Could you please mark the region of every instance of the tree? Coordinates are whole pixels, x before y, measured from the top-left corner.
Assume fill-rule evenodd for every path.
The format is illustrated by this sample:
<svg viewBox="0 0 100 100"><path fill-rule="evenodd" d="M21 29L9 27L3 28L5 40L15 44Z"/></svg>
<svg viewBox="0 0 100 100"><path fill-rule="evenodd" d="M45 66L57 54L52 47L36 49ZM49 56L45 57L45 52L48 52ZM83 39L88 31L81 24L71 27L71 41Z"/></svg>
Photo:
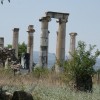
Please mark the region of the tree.
<svg viewBox="0 0 100 100"><path fill-rule="evenodd" d="M20 58L22 54L22 53L26 53L27 49L27 45L23 42L21 45L19 42L18 47L18 57ZM12 48L12 45L10 44L8 44L7 48Z"/></svg>
<svg viewBox="0 0 100 100"><path fill-rule="evenodd" d="M1 4L3 4L4 0L1 0ZM10 0L7 1L10 3Z"/></svg>
<svg viewBox="0 0 100 100"><path fill-rule="evenodd" d="M99 50L95 50L97 51L93 54L93 51L96 46L95 45L91 46L93 45L89 45L89 50L86 50L86 44L84 42L80 41L79 40L78 45L74 53L72 54L70 53L72 57L72 59L67 60L65 63L64 70L65 68L66 73L73 77L76 85L76 88L79 90L88 91L92 91L92 76L94 75L94 71L93 66L94 66L96 62L96 58L100 55L100 51Z"/></svg>
<svg viewBox="0 0 100 100"><path fill-rule="evenodd" d="M21 57L22 53L26 53L27 49L27 45L23 42L21 45L19 42L18 47L18 57Z"/></svg>

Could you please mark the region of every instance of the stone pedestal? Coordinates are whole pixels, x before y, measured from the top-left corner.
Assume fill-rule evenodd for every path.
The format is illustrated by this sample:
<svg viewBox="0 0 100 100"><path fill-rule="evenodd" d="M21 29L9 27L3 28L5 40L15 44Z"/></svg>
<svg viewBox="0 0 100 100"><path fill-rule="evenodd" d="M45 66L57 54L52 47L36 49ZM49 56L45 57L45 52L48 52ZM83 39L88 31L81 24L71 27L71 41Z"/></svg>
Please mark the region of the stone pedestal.
<svg viewBox="0 0 100 100"><path fill-rule="evenodd" d="M5 62L5 69L8 69L9 65L8 57Z"/></svg>

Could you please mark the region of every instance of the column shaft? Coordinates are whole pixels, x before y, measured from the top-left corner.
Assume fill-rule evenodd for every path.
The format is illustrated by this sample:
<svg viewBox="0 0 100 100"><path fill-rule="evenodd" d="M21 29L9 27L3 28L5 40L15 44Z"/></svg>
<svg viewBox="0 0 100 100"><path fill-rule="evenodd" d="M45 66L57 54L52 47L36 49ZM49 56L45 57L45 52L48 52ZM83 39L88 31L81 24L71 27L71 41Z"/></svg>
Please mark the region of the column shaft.
<svg viewBox="0 0 100 100"><path fill-rule="evenodd" d="M56 50L56 59L60 61L64 61L65 59L65 48L66 34L66 21L62 20L60 21L59 19L59 26L57 34L57 43L56 47L57 45Z"/></svg>
<svg viewBox="0 0 100 100"><path fill-rule="evenodd" d="M73 32L69 34L70 36L70 49L69 51L72 55L74 53L75 49L76 37L77 33Z"/></svg>
<svg viewBox="0 0 100 100"><path fill-rule="evenodd" d="M13 39L12 48L15 49L15 55L17 59L18 57L18 44L19 32L19 28L14 28L13 31Z"/></svg>
<svg viewBox="0 0 100 100"><path fill-rule="evenodd" d="M4 38L2 37L0 37L0 47L3 48L4 48Z"/></svg>
<svg viewBox="0 0 100 100"><path fill-rule="evenodd" d="M42 31L40 39L40 52L39 61L39 65L42 67L47 67L48 63L48 40L49 34L48 27L48 23L50 20L50 18L48 17L43 17L40 19L41 23L41 29Z"/></svg>
<svg viewBox="0 0 100 100"><path fill-rule="evenodd" d="M28 39L27 52L28 53L30 54L29 67L29 71L32 72L33 62L33 43L34 39L33 34L35 31L33 28L33 25L29 25L28 28L28 32L27 30L28 34Z"/></svg>
<svg viewBox="0 0 100 100"><path fill-rule="evenodd" d="M58 24L59 22L59 26L57 34L57 38L56 51L56 58L57 62L56 60L55 70L57 73L61 72L63 70L63 66L61 64L60 66L58 62L63 63L61 62L65 61L65 48L66 34L66 24L67 20L65 19L59 19Z"/></svg>

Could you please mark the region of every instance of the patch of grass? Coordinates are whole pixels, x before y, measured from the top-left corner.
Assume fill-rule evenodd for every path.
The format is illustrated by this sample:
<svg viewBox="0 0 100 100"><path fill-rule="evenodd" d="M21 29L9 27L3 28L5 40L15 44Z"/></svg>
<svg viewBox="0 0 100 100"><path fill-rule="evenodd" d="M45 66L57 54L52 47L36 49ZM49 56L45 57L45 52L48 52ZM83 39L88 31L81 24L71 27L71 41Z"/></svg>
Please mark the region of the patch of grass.
<svg viewBox="0 0 100 100"><path fill-rule="evenodd" d="M57 74L51 71L44 73L43 74L40 70L39 73L41 72L42 74L39 76L43 75L42 77L38 77L40 78L34 76L34 74L20 75L13 76L13 72L10 70L1 70L0 68L0 86L3 86L3 89L8 91L8 92L12 93L17 90L23 90L32 94L34 99L35 100L100 100L100 85L96 85L96 83L93 88L93 93L88 93L76 91L73 87L72 89L68 84L64 84L67 83L62 80L65 80L63 79L68 80L64 78L67 76L65 76L62 77L62 75ZM46 74L48 75L46 77L44 77ZM48 74L47 73L48 72Z"/></svg>

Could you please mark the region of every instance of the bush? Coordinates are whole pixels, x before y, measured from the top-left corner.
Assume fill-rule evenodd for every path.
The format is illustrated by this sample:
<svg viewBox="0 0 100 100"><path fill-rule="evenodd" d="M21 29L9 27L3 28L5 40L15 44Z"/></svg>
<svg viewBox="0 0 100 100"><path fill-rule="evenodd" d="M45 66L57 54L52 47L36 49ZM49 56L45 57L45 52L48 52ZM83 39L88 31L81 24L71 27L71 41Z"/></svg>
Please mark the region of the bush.
<svg viewBox="0 0 100 100"><path fill-rule="evenodd" d="M93 68L93 66L94 66L96 62L96 58L100 55L100 51L96 50L96 52L95 52L93 56L93 54L92 50L93 51L95 47L95 45L91 46L93 45L89 45L89 50L86 50L86 44L84 42L80 41L79 40L78 45L74 53L70 53L71 57L71 59L67 60L64 65L64 69L67 74L67 75L71 77L72 80L73 78L76 85L76 87L78 90L82 90L87 91L87 90L91 91L92 89L92 76L93 76L95 72ZM90 88L91 86L91 90Z"/></svg>

